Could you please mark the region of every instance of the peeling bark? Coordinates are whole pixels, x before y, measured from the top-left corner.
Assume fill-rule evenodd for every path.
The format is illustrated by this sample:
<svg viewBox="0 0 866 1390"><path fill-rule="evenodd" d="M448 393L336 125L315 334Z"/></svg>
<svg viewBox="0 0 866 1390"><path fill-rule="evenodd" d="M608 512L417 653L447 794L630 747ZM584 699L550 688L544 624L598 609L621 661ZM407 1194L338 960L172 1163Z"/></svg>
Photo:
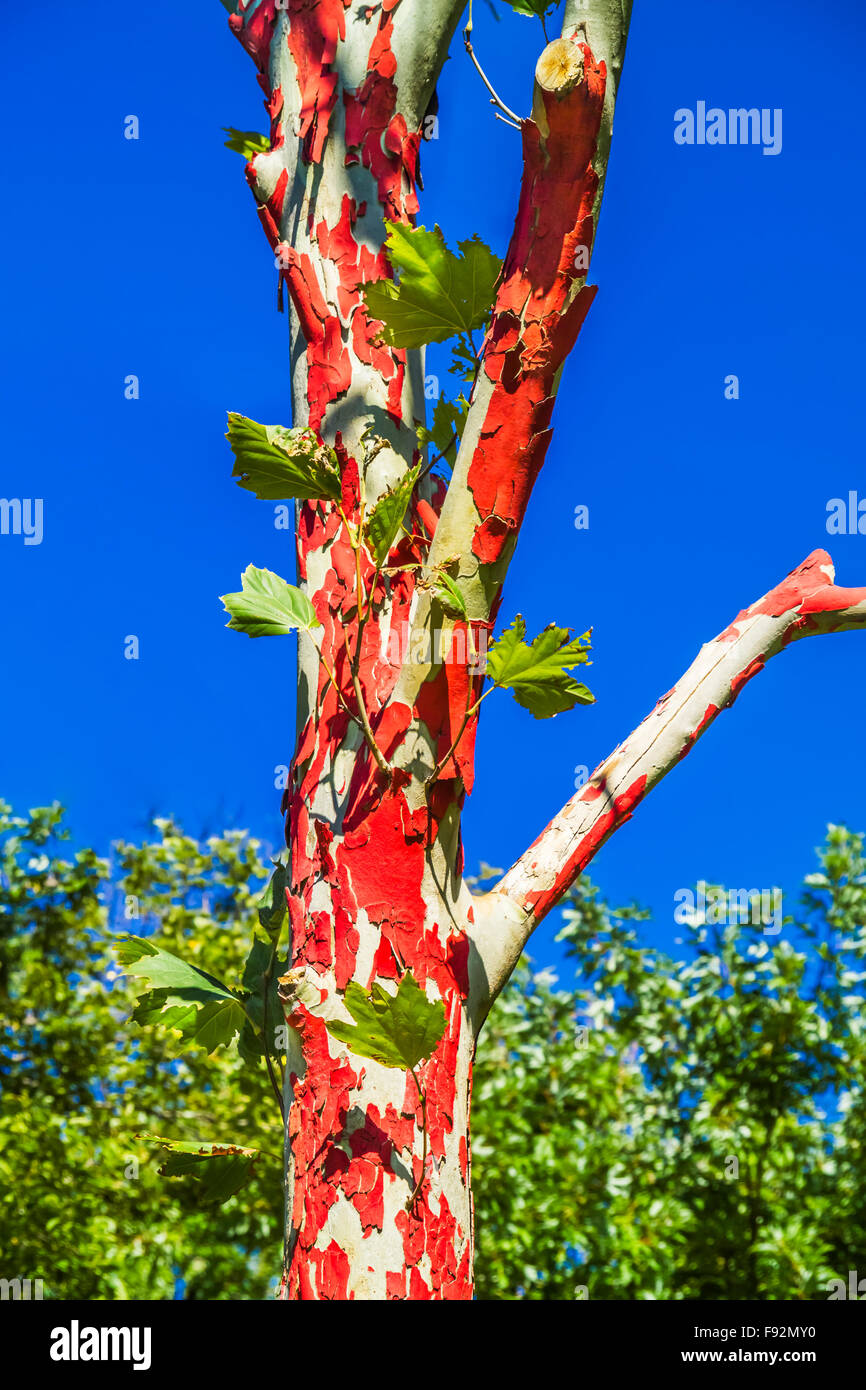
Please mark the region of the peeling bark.
<svg viewBox="0 0 866 1390"><path fill-rule="evenodd" d="M322 662L309 636L299 638L298 741L283 805L290 854L291 967L282 994L290 1036L286 1088L288 1201L283 1299L469 1299L473 1252L469 1135L471 1068L478 1031L532 931L601 846L769 658L797 637L866 624L866 590L837 590L828 558L820 551L704 649L691 669L573 799L492 893L474 899L465 883L459 818L473 781L479 675L465 660L433 664L422 655L435 622L475 650L493 627L516 538L547 450L559 376L594 298L586 277L598 222L631 0L567 4L563 34L540 54L529 116L522 120L523 174L514 227L451 484L426 474L410 499L405 535L382 572L353 548L348 528L420 458L414 426L424 418L423 354L384 347L368 319L359 285L391 274L383 249L386 219L412 223L416 215L422 122L463 7L461 0L239 0L228 24L255 62L270 122L270 148L248 162L246 175L290 305L294 425L310 425L339 452L343 485L342 500L298 506L298 574L322 625ZM421 1072L429 1141L422 1169L421 1106L415 1077L354 1057L328 1030L328 1022L347 1019L346 987L396 981L406 969L445 1008L446 1034ZM468 621L443 620L427 585L437 567L457 556ZM406 629L410 642L388 643Z"/></svg>
<svg viewBox="0 0 866 1390"><path fill-rule="evenodd" d="M452 0L283 0L240 0L228 23L256 64L270 122L270 148L250 160L245 172L291 305L294 424L309 424L339 450L343 476L342 503L303 504L297 516L298 571L323 626L322 663L309 638L299 639L298 742L284 804L290 850L291 965L284 1001L291 1039L287 1084L288 1202L284 1299L467 1299L472 1295L472 1217L469 1172L469 1101L475 1038L491 992L476 944L473 900L464 883L459 814L474 777L475 717L453 749L482 681L463 661L432 665L395 655L388 636L405 628L423 639L433 620L426 580L441 557L460 552L468 558L469 622L445 624L472 649L489 633L514 540L548 444L556 378L593 298L574 262L576 245L593 240L601 179L597 144L612 101L604 62L572 31L563 40L567 81L540 65L533 116L522 123L525 168L516 224L452 487L428 475L413 495L405 538L382 575L364 555L357 565L347 528L419 458L414 425L423 419L423 354L384 347L368 320L359 285L392 273L383 252L386 219L410 223L416 216L421 124L463 5ZM404 969L446 1007L446 1033L423 1072L429 1141L425 1172L421 1171L419 1098L414 1078L354 1057L327 1032L327 1021L347 1017L343 997L350 980L364 986L396 980ZM377 438L370 468L364 467L370 429Z"/></svg>
<svg viewBox="0 0 866 1390"><path fill-rule="evenodd" d="M487 964L493 999L507 980L529 936L605 843L627 821L650 790L686 756L723 710L730 709L745 685L763 670L767 662L795 641L813 635L866 628L866 588L841 588L834 584L835 571L828 553L818 550L767 595L742 611L720 635L703 646L694 663L647 717L603 763L487 897L480 916L487 925L478 946Z"/></svg>

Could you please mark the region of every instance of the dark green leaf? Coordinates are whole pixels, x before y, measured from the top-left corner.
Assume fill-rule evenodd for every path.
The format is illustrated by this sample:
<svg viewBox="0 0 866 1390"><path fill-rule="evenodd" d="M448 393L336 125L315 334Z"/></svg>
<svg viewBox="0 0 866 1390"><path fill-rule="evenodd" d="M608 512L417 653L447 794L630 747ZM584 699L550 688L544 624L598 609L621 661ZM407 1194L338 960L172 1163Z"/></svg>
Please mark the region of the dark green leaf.
<svg viewBox="0 0 866 1390"><path fill-rule="evenodd" d="M376 983L369 992L353 982L348 985L344 998L345 1005L356 1024L332 1022L327 1025L330 1032L349 1046L356 1055L369 1058L389 1067L409 1070L432 1055L444 1032L445 1012L441 1001L430 1002L408 971L401 979L396 995L391 995Z"/></svg>
<svg viewBox="0 0 866 1390"><path fill-rule="evenodd" d="M443 393L434 407L431 430L421 425L417 431L420 446L430 445L435 454L437 463L442 462L453 468L465 425L469 407L466 399L461 394L455 402L449 402Z"/></svg>
<svg viewBox="0 0 866 1390"><path fill-rule="evenodd" d="M196 1182L202 1203L220 1205L245 1187L253 1175L256 1162L261 1155L259 1150L228 1144L201 1144L170 1140L147 1134L136 1136L159 1145L170 1154L158 1170L161 1176L176 1178L191 1178Z"/></svg>
<svg viewBox="0 0 866 1390"><path fill-rule="evenodd" d="M396 486L379 499L366 522L364 530L364 540L376 564L381 567L385 562L400 532L407 508L420 471L420 465L409 470Z"/></svg>
<svg viewBox="0 0 866 1390"><path fill-rule="evenodd" d="M274 944L278 942L288 911L286 893L288 881L287 866L278 862L258 909L258 918L260 926L264 929Z"/></svg>

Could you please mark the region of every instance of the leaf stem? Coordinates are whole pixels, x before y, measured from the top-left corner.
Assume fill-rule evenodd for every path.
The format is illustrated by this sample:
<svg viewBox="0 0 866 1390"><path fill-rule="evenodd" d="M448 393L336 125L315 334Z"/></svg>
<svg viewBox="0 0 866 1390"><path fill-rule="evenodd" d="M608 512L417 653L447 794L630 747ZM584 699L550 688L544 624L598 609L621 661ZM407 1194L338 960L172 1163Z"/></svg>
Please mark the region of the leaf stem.
<svg viewBox="0 0 866 1390"><path fill-rule="evenodd" d="M421 1172L417 1183L406 1204L406 1211L410 1210L419 1196L424 1183L428 1145L427 1110L427 1102L426 1093L421 1086L414 1068L410 1068L411 1074L415 1082L422 1108L422 1151Z"/></svg>
<svg viewBox="0 0 866 1390"><path fill-rule="evenodd" d="M353 712L346 699L326 658L320 648L316 647L321 662L334 689L347 714L356 722L361 723L357 715Z"/></svg>
<svg viewBox="0 0 866 1390"><path fill-rule="evenodd" d="M471 718L476 714L482 703L493 691L496 687L491 685L472 706L468 703L471 696L472 685L470 680L469 687L469 696L467 700L467 708L459 731L449 751L438 763L426 781L425 785L430 786L437 780L441 772L453 756L463 736Z"/></svg>
<svg viewBox="0 0 866 1390"><path fill-rule="evenodd" d="M419 483L425 478L439 462L446 458L452 447L460 442L460 434L455 430L450 440L445 449L425 465L416 482Z"/></svg>
<svg viewBox="0 0 866 1390"><path fill-rule="evenodd" d="M268 996L270 984L271 974L276 956L276 949L272 948L271 962L264 977L264 984L262 997L263 1009L262 1019L263 1017L262 1037L264 1049L264 1057L267 1070L277 1101L284 1126L286 1118L284 1101L281 1088L278 1083L269 1051L268 1024Z"/></svg>

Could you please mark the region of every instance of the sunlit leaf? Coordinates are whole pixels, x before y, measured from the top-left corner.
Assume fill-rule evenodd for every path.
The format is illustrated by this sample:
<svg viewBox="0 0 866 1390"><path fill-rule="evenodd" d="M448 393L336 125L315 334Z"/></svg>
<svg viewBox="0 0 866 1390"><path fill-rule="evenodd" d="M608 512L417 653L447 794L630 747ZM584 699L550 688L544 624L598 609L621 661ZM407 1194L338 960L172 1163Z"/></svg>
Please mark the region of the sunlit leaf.
<svg viewBox="0 0 866 1390"><path fill-rule="evenodd" d="M410 227L401 223L390 223L386 246L389 258L399 277L397 281L383 280L362 286L370 318L383 322L384 340L398 348L417 348L430 343L444 341L458 333L480 328L489 314L502 262L476 236L459 244L460 256L449 251L439 228Z"/></svg>
<svg viewBox="0 0 866 1390"><path fill-rule="evenodd" d="M242 577L242 592L222 596L221 601L232 617L226 627L245 633L252 638L270 635L283 635L295 630L311 631L321 626L307 595L272 572L249 565Z"/></svg>
<svg viewBox="0 0 866 1390"><path fill-rule="evenodd" d="M568 675L569 670L589 661L590 633L573 640L570 630L550 625L530 645L524 641L526 629L524 619L520 616L489 649L487 660L487 674L496 686L511 689L517 701L537 718L546 718L573 708L578 704L592 704L595 698L587 688Z"/></svg>
<svg viewBox="0 0 866 1390"><path fill-rule="evenodd" d="M383 566L400 532L407 508L420 471L420 465L409 470L403 478L376 503L364 527L364 540L377 565Z"/></svg>
<svg viewBox="0 0 866 1390"><path fill-rule="evenodd" d="M293 429L263 425L235 412L229 412L227 437L236 459L232 475L241 487L263 500L296 499L300 500L339 499L341 495L340 473L336 453L320 441L314 431L305 427Z"/></svg>

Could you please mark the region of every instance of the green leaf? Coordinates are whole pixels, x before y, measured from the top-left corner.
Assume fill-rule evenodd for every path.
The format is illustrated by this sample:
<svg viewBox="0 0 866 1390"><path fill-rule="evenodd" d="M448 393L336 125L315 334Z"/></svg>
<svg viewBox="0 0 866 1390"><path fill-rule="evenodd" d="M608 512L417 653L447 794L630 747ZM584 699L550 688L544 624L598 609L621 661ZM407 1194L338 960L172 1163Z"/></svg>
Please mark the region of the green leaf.
<svg viewBox="0 0 866 1390"><path fill-rule="evenodd" d="M266 426L234 412L229 412L227 437L236 459L232 475L241 487L250 491L260 500L280 500L290 498L300 500L341 499L341 484L337 457L334 451L322 443L314 431L308 428L287 429L279 426Z"/></svg>
<svg viewBox="0 0 866 1390"><path fill-rule="evenodd" d="M115 950L119 963L127 973L147 979L155 991L165 991L165 1002L174 1004L207 1003L215 999L233 999L231 992L223 983L169 952L155 946L148 940L130 935L115 944Z"/></svg>
<svg viewBox="0 0 866 1390"><path fill-rule="evenodd" d="M356 1025L338 1022L327 1023L328 1030L337 1038L348 1045L356 1055L374 1060L388 1067L409 1070L432 1055L445 1030L445 1011L442 1001L430 1002L409 971L401 979L396 995L391 995L375 983L369 993L353 982L348 985L343 999Z"/></svg>
<svg viewBox="0 0 866 1390"><path fill-rule="evenodd" d="M131 1017L141 1027L156 1025L173 1029L181 1032L193 1022L199 1007L197 1003L168 1005L169 991L164 989L146 991L141 997Z"/></svg>
<svg viewBox="0 0 866 1390"><path fill-rule="evenodd" d="M270 635L284 635L297 628L309 632L321 626L309 599L298 587L289 584L273 572L250 565L242 576L242 592L221 596L221 602L232 617L226 627L245 633L252 638Z"/></svg>
<svg viewBox="0 0 866 1390"><path fill-rule="evenodd" d="M145 992L133 1014L133 1019L141 1026L156 1024L178 1030L186 1041L201 1046L209 1053L219 1046L227 1046L242 1027L245 1019L243 1008L235 995L220 981L142 938L130 937L116 946L118 958L127 973L147 979L154 988Z"/></svg>
<svg viewBox="0 0 866 1390"><path fill-rule="evenodd" d="M252 993L259 993L263 990L266 979L270 978L275 957L275 953L271 944L255 937L245 965L242 980L243 988Z"/></svg>
<svg viewBox="0 0 866 1390"><path fill-rule="evenodd" d="M392 265L399 274L399 282L384 280L362 286L369 315L384 324L382 336L389 344L398 348L416 348L482 327L489 313L502 263L477 237L459 243L460 257L448 250L440 229L412 228L400 223L391 223L387 241L387 251Z"/></svg>
<svg viewBox="0 0 866 1390"><path fill-rule="evenodd" d="M468 614L464 597L455 580L443 570L437 575L434 587L434 593L441 606L449 616L457 618L468 619Z"/></svg>
<svg viewBox="0 0 866 1390"><path fill-rule="evenodd" d="M557 8L558 0L501 0L506 4L517 14L544 19Z"/></svg>
<svg viewBox="0 0 866 1390"><path fill-rule="evenodd" d="M570 630L550 625L529 645L524 640L526 629L523 618L518 616L513 625L489 649L487 660L487 674L496 686L511 689L517 701L537 718L546 718L571 709L577 704L594 704L594 697L585 685L580 684L567 674L568 670L589 661L590 633L571 641Z"/></svg>
<svg viewBox="0 0 866 1390"><path fill-rule="evenodd" d="M274 945L278 942L288 911L286 892L288 883L288 873L286 864L277 862L272 876L258 908L258 916L259 924L269 937Z"/></svg>
<svg viewBox="0 0 866 1390"><path fill-rule="evenodd" d="M199 1185L201 1202L220 1205L245 1187L253 1175L256 1162L261 1155L260 1150L229 1144L209 1144L171 1140L148 1134L142 1134L135 1137L162 1146L170 1155L158 1170L161 1176L176 1178L190 1177Z"/></svg>
<svg viewBox="0 0 866 1390"><path fill-rule="evenodd" d="M231 137L225 142L225 147L244 156L249 161L255 154L267 151L271 148L270 137L256 132L242 131L232 127L223 127L224 132Z"/></svg>
<svg viewBox="0 0 866 1390"><path fill-rule="evenodd" d="M286 967L277 961L275 941L267 942L255 937L245 965L242 983L247 994L244 999L245 1018L238 1042L238 1052L245 1062L255 1064L263 1057L266 1043L271 1056L278 1057L282 1051L276 1044L276 1031L285 1021L279 997L279 976ZM267 997L267 1012L264 1004Z"/></svg>
<svg viewBox="0 0 866 1390"><path fill-rule="evenodd" d="M457 376L467 383L474 382L478 368L478 359L476 355L476 351L468 334L460 333L452 343L452 360L448 367L449 373Z"/></svg>
<svg viewBox="0 0 866 1390"><path fill-rule="evenodd" d="M420 469L420 464L410 470L396 485L377 502L364 527L364 540L376 564L381 567L385 562L399 534Z"/></svg>
<svg viewBox="0 0 866 1390"><path fill-rule="evenodd" d="M181 1029L184 1040L203 1047L209 1055L221 1046L229 1046L244 1026L246 1019L244 1008L240 1001L234 996L228 999L214 1000L197 1010L195 1015Z"/></svg>
<svg viewBox="0 0 866 1390"><path fill-rule="evenodd" d="M437 462L443 462L453 469L465 425L469 407L468 401L461 394L455 402L449 402L443 393L434 407L432 424L432 428L428 430L425 426L418 426L417 433L420 446L433 445L438 456Z"/></svg>

